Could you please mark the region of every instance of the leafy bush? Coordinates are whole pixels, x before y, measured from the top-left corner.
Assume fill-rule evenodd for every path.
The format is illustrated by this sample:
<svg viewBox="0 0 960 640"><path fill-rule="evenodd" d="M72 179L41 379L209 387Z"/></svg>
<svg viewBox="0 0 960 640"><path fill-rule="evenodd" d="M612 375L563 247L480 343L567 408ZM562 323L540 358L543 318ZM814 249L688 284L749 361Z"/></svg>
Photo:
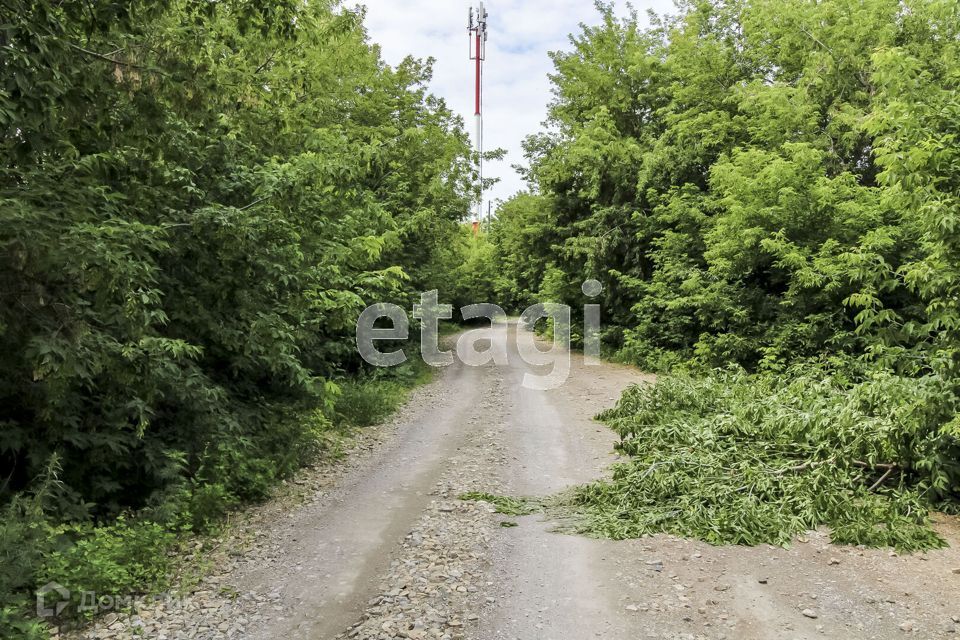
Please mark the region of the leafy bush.
<svg viewBox="0 0 960 640"><path fill-rule="evenodd" d="M574 501L586 513L583 530L620 539L661 532L700 538L715 544L785 544L801 532L826 524L837 542L920 550L944 544L928 526L927 509L940 500L956 497L960 489L960 465L950 449L956 444L942 429L955 411L954 398L937 375L916 379L881 373L859 384L844 384L820 372L775 376L751 376L741 372L725 372L706 377L664 376L655 385L630 388L616 407L598 416L622 437L618 448L633 459L616 467L613 478L579 488Z"/></svg>
<svg viewBox="0 0 960 640"><path fill-rule="evenodd" d="M0 637L9 638L15 638L19 640L47 640L50 636L48 626L40 621L29 619L24 616L22 606L0 606Z"/></svg>
<svg viewBox="0 0 960 640"><path fill-rule="evenodd" d="M54 525L44 510L44 503L49 501L56 479L57 468L55 460L33 496L19 496L5 507L0 527L0 637L47 638L47 624L29 618L35 609L36 588L53 582L71 591L71 601L62 616L76 616L84 591L111 596L131 596L161 589L166 584L169 568L169 552L173 546L175 537L168 527L141 519L129 520L122 516L104 527L86 524Z"/></svg>
<svg viewBox="0 0 960 640"><path fill-rule="evenodd" d="M108 525L96 527L85 525L57 527L54 532L57 548L47 554L39 570L38 583L43 584L54 582L71 591L71 605L79 608L83 592L92 592L100 596L123 597L159 593L166 583L170 566L169 553L176 537L162 525L144 521L129 521L121 516Z"/></svg>

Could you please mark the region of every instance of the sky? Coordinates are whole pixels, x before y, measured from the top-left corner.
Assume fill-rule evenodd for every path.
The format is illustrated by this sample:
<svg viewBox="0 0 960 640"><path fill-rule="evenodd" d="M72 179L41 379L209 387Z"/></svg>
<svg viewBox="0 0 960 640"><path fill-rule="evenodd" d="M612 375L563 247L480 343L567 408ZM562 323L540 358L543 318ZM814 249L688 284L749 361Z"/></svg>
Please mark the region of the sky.
<svg viewBox="0 0 960 640"><path fill-rule="evenodd" d="M502 148L509 152L504 160L485 164L484 175L502 179L485 197L504 200L526 186L510 165L525 164L522 151L523 138L541 129L552 94L548 75L553 69L548 51L570 49L569 34L579 32L579 23L596 24L601 20L591 0L492 0L485 2L489 15L489 35L484 73L484 146L486 150ZM348 7L358 3L367 6L366 27L372 41L380 45L385 62L395 65L408 55L436 58L430 91L445 99L450 108L463 116L468 132L474 133L474 73L468 50L467 17L472 0L359 0L345 3ZM649 8L661 14L673 10L672 0L635 0L632 4L643 17ZM627 15L626 2L616 3L618 15Z"/></svg>

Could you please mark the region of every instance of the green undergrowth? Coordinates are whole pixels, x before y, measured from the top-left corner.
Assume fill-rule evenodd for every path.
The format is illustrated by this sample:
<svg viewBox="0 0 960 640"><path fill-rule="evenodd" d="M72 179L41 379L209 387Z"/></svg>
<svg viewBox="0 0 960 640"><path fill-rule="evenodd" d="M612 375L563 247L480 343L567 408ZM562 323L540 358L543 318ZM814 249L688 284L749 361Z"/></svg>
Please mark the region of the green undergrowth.
<svg viewBox="0 0 960 640"><path fill-rule="evenodd" d="M788 544L796 534L822 526L829 527L834 542L919 550L944 546L944 542L930 526L929 509L949 502L958 487L957 445L947 425L955 410L949 388L940 377L906 378L883 372L854 385L825 375L756 376L738 372L721 372L705 377L674 375L663 377L654 385L636 386L626 391L616 407L597 416L622 437L618 447L631 461L616 466L612 478L577 488L569 503L579 513L578 530L591 535L620 539L663 533L695 538L714 544Z"/></svg>
<svg viewBox="0 0 960 640"><path fill-rule="evenodd" d="M273 419L272 437L266 435L248 450L232 449L226 457L211 451L209 469L199 468L192 478L180 481L162 502L100 521L65 522L56 517L56 500L63 490L59 459L54 457L33 493L20 495L0 510L0 638L40 639L49 637L49 626L31 616L36 607L36 592L47 590L49 601L56 603L62 599L54 588L64 588L71 594L56 622L71 627L95 616L97 609L89 607L92 592L118 602L161 594L176 586L181 572L204 572L204 568L177 559L220 533L229 513L245 505L272 496L276 485L305 465L340 456L354 429L382 422L404 402L412 388L429 380L432 372L421 360L373 375L351 377L337 382L330 406L287 411Z"/></svg>
<svg viewBox="0 0 960 640"><path fill-rule="evenodd" d="M101 596L117 602L147 594L159 594L169 588L175 552L188 537L183 525L172 522L160 523L152 521L144 514L121 516L108 523L58 523L48 513L48 502L57 486L59 470L54 459L36 493L13 500L0 511L0 637L27 640L47 638L49 629L46 623L32 618L28 613L37 610L37 595L44 595L48 608L53 609L59 602L64 606L55 622L70 626L95 615L98 607L104 606ZM65 599L60 593L64 588L68 594Z"/></svg>

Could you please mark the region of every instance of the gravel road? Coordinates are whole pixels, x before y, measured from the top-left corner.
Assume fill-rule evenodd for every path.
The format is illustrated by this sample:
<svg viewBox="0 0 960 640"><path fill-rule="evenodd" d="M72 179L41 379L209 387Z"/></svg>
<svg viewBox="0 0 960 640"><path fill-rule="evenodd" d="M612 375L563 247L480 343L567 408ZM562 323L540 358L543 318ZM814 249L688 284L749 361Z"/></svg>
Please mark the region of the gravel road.
<svg viewBox="0 0 960 640"><path fill-rule="evenodd" d="M522 387L523 375L544 369L523 363L513 346L517 326L496 325L492 338L508 342L509 364L468 367L458 362L444 369L434 382L418 390L393 422L365 433L345 463L307 471L295 483L299 499L288 497L250 512L209 555L211 571L186 598L109 616L73 638L237 638L301 640L396 638L558 640L664 638L754 639L954 637L960 626L960 534L955 519L941 516L937 525L953 546L945 550L901 557L891 551L832 546L824 532L811 532L787 549L776 547L716 547L666 536L615 542L558 533L543 516L507 517L485 504L457 500L462 491L479 491L518 496L544 496L603 475L614 460L614 435L591 419L599 410L611 406L626 386L650 380L633 369L573 356L569 382L555 391L536 391Z"/></svg>

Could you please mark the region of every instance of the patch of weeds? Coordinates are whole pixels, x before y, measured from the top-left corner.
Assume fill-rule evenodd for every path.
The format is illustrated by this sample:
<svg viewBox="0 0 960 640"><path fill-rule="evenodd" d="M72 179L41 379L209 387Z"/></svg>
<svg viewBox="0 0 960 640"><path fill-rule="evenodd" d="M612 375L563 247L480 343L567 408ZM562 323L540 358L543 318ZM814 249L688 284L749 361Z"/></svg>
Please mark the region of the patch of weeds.
<svg viewBox="0 0 960 640"><path fill-rule="evenodd" d="M379 424L389 417L402 400L404 389L402 385L391 381L364 380L344 382L340 384L340 395L336 402L336 413L341 423L353 427L369 427Z"/></svg>
<svg viewBox="0 0 960 640"><path fill-rule="evenodd" d="M393 414L406 400L411 389L431 381L433 373L431 367L419 359L409 361L403 365L383 372L379 371L375 375L344 380L338 383L340 392L335 402L334 411L336 421L344 426L360 428L374 426L383 422Z"/></svg>
<svg viewBox="0 0 960 640"><path fill-rule="evenodd" d="M226 597L232 600L235 600L240 597L240 593L235 587L228 585L224 585L220 587L218 592L220 596Z"/></svg>

